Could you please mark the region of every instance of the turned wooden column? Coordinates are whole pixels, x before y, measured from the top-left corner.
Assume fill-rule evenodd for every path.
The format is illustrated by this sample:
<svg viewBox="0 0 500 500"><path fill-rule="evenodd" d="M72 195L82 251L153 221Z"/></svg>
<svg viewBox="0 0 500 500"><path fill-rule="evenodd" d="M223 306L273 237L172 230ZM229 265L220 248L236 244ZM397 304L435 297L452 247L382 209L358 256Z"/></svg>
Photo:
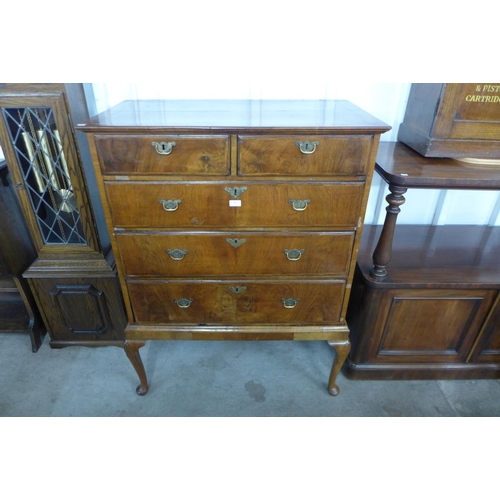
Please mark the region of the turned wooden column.
<svg viewBox="0 0 500 500"><path fill-rule="evenodd" d="M387 275L386 267L390 262L392 254L392 246L395 227L398 215L401 211L400 206L405 203L405 199L403 195L407 192L407 188L389 184L390 194L386 197L386 201L390 204L386 208L386 215L382 231L377 245L373 254L373 266L370 271L370 275L375 278L382 278Z"/></svg>

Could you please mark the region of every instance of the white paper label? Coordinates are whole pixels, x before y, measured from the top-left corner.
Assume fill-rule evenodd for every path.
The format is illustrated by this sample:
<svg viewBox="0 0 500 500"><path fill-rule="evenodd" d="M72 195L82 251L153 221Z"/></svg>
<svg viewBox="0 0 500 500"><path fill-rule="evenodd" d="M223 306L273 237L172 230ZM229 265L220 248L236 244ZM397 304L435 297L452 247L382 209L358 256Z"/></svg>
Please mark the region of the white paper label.
<svg viewBox="0 0 500 500"><path fill-rule="evenodd" d="M241 207L241 200L229 200L229 206L232 207Z"/></svg>

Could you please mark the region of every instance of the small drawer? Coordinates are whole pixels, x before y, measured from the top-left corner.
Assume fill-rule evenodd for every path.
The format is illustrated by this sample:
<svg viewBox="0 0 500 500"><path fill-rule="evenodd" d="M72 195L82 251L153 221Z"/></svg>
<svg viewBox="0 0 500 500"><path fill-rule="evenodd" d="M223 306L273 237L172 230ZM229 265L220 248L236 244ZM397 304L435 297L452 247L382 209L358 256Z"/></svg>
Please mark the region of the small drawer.
<svg viewBox="0 0 500 500"><path fill-rule="evenodd" d="M372 136L290 136L286 137L240 136L238 152L238 175L245 176L284 175L297 176L360 175L365 174L368 170L371 147L373 140Z"/></svg>
<svg viewBox="0 0 500 500"><path fill-rule="evenodd" d="M148 135L96 135L95 139L102 172L105 175L161 174L180 175L230 175L229 136L170 136Z"/></svg>
<svg viewBox="0 0 500 500"><path fill-rule="evenodd" d="M187 227L199 229L217 227L348 227L352 228L357 227L364 187L363 182L313 183L203 183L105 182L105 188L111 211L114 226L124 228L146 228L150 229L170 227L174 228Z"/></svg>
<svg viewBox="0 0 500 500"><path fill-rule="evenodd" d="M188 233L117 233L116 238L119 245L122 262L126 276L163 277L244 275L298 275L303 274L347 276L354 239L354 232L310 232L292 233L220 232L189 234Z"/></svg>
<svg viewBox="0 0 500 500"><path fill-rule="evenodd" d="M253 323L309 324L339 321L345 288L345 281L271 281L257 280L231 281L207 281L199 282L187 281L128 281L128 287L136 322L141 323L190 323L194 324Z"/></svg>

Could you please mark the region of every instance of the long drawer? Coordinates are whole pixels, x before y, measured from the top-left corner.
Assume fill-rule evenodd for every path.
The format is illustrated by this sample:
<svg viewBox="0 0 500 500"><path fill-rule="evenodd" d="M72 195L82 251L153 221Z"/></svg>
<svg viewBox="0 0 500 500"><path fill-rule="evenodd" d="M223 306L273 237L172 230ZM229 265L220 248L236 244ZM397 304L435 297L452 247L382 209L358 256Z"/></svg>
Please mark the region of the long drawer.
<svg viewBox="0 0 500 500"><path fill-rule="evenodd" d="M299 324L331 322L338 322L342 305L345 288L345 281L266 281L262 280L230 281L187 281L129 281L128 286L136 321L140 323L192 323L196 324L245 323L284 323Z"/></svg>
<svg viewBox="0 0 500 500"><path fill-rule="evenodd" d="M241 183L205 183L187 182L183 183L143 182L106 182L105 187L115 227L130 228L225 227L289 227L298 226L306 228L313 227L357 227L364 186L362 182L315 183L261 183L257 182Z"/></svg>
<svg viewBox="0 0 500 500"><path fill-rule="evenodd" d="M305 274L347 276L354 239L354 232L292 232L286 233L268 232L264 233L248 232L168 233L131 233L123 232L116 235L126 276L143 276L166 277L244 275L292 275Z"/></svg>
<svg viewBox="0 0 500 500"><path fill-rule="evenodd" d="M238 174L244 176L281 175L308 176L321 175L361 175L367 172L369 164L369 159L373 137L367 136L245 136L239 137L238 160Z"/></svg>
<svg viewBox="0 0 500 500"><path fill-rule="evenodd" d="M229 136L173 136L151 135L96 135L95 139L102 172L108 175L158 174L191 175L230 175L230 157Z"/></svg>

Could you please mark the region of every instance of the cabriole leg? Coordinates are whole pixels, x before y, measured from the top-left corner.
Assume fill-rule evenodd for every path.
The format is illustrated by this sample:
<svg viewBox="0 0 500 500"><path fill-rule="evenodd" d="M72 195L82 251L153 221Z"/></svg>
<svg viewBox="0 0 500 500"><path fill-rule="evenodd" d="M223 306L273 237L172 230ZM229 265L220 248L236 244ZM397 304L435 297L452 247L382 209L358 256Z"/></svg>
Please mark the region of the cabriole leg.
<svg viewBox="0 0 500 500"><path fill-rule="evenodd" d="M339 372L347 357L350 351L351 346L350 341L346 340L344 341L329 341L328 344L335 350L336 354L332 367L329 380L328 387L328 391L331 396L337 396L340 391L336 384L336 380Z"/></svg>
<svg viewBox="0 0 500 500"><path fill-rule="evenodd" d="M140 385L136 389L137 394L141 396L145 395L148 391L148 386L146 374L142 360L139 351L139 349L145 345L145 342L132 342L126 341L124 344L124 349L126 354L128 358L132 364L140 380Z"/></svg>

